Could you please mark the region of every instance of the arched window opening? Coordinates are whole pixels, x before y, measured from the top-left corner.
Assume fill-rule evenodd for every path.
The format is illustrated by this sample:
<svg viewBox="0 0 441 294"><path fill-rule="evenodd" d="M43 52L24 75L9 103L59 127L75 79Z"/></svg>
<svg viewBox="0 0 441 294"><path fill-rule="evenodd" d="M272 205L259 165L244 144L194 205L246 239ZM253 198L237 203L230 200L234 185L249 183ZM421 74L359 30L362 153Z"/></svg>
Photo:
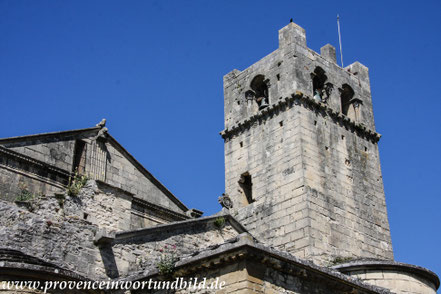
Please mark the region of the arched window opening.
<svg viewBox="0 0 441 294"><path fill-rule="evenodd" d="M320 67L316 67L314 71L311 75L313 86L313 95L314 99L318 102L326 102L326 101L329 96L331 91L332 91L333 86L330 82L325 84L327 77L324 70Z"/></svg>
<svg viewBox="0 0 441 294"><path fill-rule="evenodd" d="M269 106L268 86L267 85L268 80L265 80L265 77L262 75L257 75L252 81L250 85L250 86L254 93L254 98L258 105L260 110L268 106Z"/></svg>
<svg viewBox="0 0 441 294"><path fill-rule="evenodd" d="M339 88L340 94L341 106L341 110L344 115L348 115L348 112L350 108L352 101L353 95L354 97L354 92L352 88L347 84L343 84L342 88L340 90Z"/></svg>

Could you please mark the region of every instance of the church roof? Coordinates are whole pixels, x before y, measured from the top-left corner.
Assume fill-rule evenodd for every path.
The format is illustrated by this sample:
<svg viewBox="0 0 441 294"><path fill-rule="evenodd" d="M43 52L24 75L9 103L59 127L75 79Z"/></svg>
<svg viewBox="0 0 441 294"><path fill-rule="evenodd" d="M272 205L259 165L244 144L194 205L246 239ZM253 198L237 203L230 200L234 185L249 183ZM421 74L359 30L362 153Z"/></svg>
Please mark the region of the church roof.
<svg viewBox="0 0 441 294"><path fill-rule="evenodd" d="M105 123L101 123L94 127L71 130L52 132L35 134L4 138L0 138L0 145L7 144L11 144L23 142L54 138L59 137L75 137L84 134L92 136L98 134L101 130L105 131L107 140L111 144L123 154L127 160L131 163L148 179L160 190L175 204L184 211L188 211L190 209L184 204L155 177L129 152L112 136L108 132L107 128L105 128Z"/></svg>

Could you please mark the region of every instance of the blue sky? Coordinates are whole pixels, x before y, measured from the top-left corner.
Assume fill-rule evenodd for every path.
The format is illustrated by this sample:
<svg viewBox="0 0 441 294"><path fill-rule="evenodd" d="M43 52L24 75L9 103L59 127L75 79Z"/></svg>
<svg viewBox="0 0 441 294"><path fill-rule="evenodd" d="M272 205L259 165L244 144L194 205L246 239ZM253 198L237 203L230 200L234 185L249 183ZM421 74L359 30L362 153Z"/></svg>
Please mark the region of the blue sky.
<svg viewBox="0 0 441 294"><path fill-rule="evenodd" d="M441 1L164 1L44 1L0 0L0 137L6 137L95 126L103 117L107 119L110 133L150 171L188 206L204 210L207 215L218 211L217 197L224 191L223 141L218 133L223 129L223 99L222 76L235 68L243 69L275 50L278 45L277 31L288 23L290 18L306 29L308 46L317 52L326 42L338 46L336 15L341 15L344 60L347 65L357 60L369 67L377 131L383 135L379 143L388 212L396 260L423 266L441 274L440 228L441 224L441 115L441 83L439 79L441 64Z"/></svg>

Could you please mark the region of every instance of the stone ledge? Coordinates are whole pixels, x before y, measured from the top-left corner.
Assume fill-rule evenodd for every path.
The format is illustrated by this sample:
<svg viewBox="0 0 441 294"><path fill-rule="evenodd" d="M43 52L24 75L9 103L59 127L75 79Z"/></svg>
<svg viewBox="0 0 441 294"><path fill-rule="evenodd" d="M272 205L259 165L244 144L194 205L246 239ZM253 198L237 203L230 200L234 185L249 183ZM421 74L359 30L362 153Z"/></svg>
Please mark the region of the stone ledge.
<svg viewBox="0 0 441 294"><path fill-rule="evenodd" d="M63 137L75 135L81 133L87 132L91 132L91 133L99 131L102 127L96 126L95 127L72 130L55 132L42 133L38 134L20 136L5 138L0 138L0 144L4 144L9 143L26 140L38 140L44 138L56 136L61 136Z"/></svg>
<svg viewBox="0 0 441 294"><path fill-rule="evenodd" d="M184 214L179 213L162 206L158 205L136 197L132 197L132 202L150 210L150 211L155 212L155 211L163 214L167 216L172 219L176 219L183 220L190 218L190 217ZM133 206L132 209L133 211Z"/></svg>
<svg viewBox="0 0 441 294"><path fill-rule="evenodd" d="M215 222L218 217L224 217L227 222L239 233L247 232L247 230L233 217L229 214L221 214L212 216L186 220L165 224L158 225L151 227L134 230L130 231L120 232L116 233L114 243L118 243L131 238L142 237L147 235L159 233L165 230L169 231L174 230L180 229L184 227L192 226L196 226L200 225L204 223L210 223Z"/></svg>
<svg viewBox="0 0 441 294"><path fill-rule="evenodd" d="M340 112L337 112L326 104L320 103L298 91L294 94L267 107L261 110L257 113L248 118L247 118L233 126L231 129L227 128L219 133L225 141L227 140L243 131L248 129L252 126L254 122L265 119L270 115L277 111L285 111L286 108L290 108L294 105L302 105L306 108L312 108L316 111L320 111L323 116L329 116L334 122L339 124L352 131L356 132L357 135L361 137L376 143L380 140L381 136L380 134L367 128L364 124L355 122L345 115Z"/></svg>

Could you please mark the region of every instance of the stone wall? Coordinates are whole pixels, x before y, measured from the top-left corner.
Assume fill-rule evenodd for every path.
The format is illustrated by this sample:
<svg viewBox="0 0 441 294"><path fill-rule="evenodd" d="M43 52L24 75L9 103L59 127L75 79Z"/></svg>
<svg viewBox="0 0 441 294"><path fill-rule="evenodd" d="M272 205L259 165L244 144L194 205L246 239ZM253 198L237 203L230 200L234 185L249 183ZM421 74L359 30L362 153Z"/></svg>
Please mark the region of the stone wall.
<svg viewBox="0 0 441 294"><path fill-rule="evenodd" d="M221 294L234 293L263 293L253 288L253 283L255 280L248 274L247 269L247 265L246 261L240 261L237 263L231 264L215 269L211 269L206 271L202 273L198 273L193 276L193 281L196 277L201 282L205 277L206 281L206 285L216 285L216 279L218 279L218 283L225 282L224 289L215 290L189 289L183 289L176 292L177 294L194 293L217 293Z"/></svg>
<svg viewBox="0 0 441 294"><path fill-rule="evenodd" d="M148 229L138 232L129 238L117 237L112 244L112 252L116 267L118 271L118 276L122 277L139 272L146 268L155 269L162 256L169 256L184 257L208 247L218 244L221 244L237 235L237 231L228 223L222 228L216 227L213 222L201 222L197 221L195 225L191 225L178 228L173 226L167 225L162 229Z"/></svg>
<svg viewBox="0 0 441 294"><path fill-rule="evenodd" d="M0 208L2 216L0 223L1 230L0 247L18 250L30 255L52 262L63 268L72 270L88 278L97 279L106 277L105 268L100 250L94 243L96 234L100 231L113 232L131 229L131 195L102 184L98 187L94 181L89 181L76 197L63 194L41 196L33 200L31 211L6 202L0 202Z"/></svg>
<svg viewBox="0 0 441 294"><path fill-rule="evenodd" d="M57 217L58 213L55 207L45 215L39 215L17 207L14 205L4 201L0 201L0 213L2 216L0 219L0 247L17 250L29 255L33 256L52 263L65 269L71 270L84 276L90 278L96 278L100 276L97 271L100 267L100 256L98 248L93 243L94 237L98 227L86 221L74 216Z"/></svg>
<svg viewBox="0 0 441 294"><path fill-rule="evenodd" d="M374 257L384 259L393 259L393 255L378 149L378 144L361 137L351 129L347 129L325 116L313 112L301 106L301 126L302 154L305 183L308 193L309 217L311 221L311 228L308 234L315 240L314 246L317 250L309 252L313 256L325 253L330 253L334 256L353 257Z"/></svg>
<svg viewBox="0 0 441 294"><path fill-rule="evenodd" d="M69 174L60 169L47 165L42 162L0 146L0 199L11 201L15 201L22 194L29 193L27 194L39 195L58 192L64 189L64 186L68 181Z"/></svg>
<svg viewBox="0 0 441 294"><path fill-rule="evenodd" d="M91 279L100 279L122 277L150 268L156 269L157 264L166 247L173 250L173 254L180 257L232 238L237 235L237 231L232 227L227 218L221 227L215 226L216 217L205 219L196 219L137 230L131 230L131 195L102 183L97 185L94 181L90 180L77 196L62 194L41 196L30 203L31 209L18 207L14 204L0 200L0 248L13 249L55 264L60 267L74 272ZM99 244L100 236L115 236L113 243Z"/></svg>
<svg viewBox="0 0 441 294"><path fill-rule="evenodd" d="M293 253L300 257L311 258L322 263L341 257L373 257L389 259L393 258L377 144L360 136L336 122L330 117L313 111L306 105L294 102L281 111L265 116L258 123L226 140L225 146L226 168L226 191L232 199L239 220L257 237L264 242ZM243 192L238 181L244 172L252 176L252 196L255 201L247 206Z"/></svg>
<svg viewBox="0 0 441 294"><path fill-rule="evenodd" d="M72 171L75 142L78 139L86 139L94 135L97 130L95 129L83 132L61 132L55 135L43 134L39 136L31 136L28 138L7 139L0 143L2 146L51 165L55 166L68 172Z"/></svg>
<svg viewBox="0 0 441 294"><path fill-rule="evenodd" d="M64 191L64 187L57 183L48 179L42 178L34 175L27 172L23 172L0 165L0 199L9 201L13 201L17 200L24 191L35 195L36 196L56 193Z"/></svg>

